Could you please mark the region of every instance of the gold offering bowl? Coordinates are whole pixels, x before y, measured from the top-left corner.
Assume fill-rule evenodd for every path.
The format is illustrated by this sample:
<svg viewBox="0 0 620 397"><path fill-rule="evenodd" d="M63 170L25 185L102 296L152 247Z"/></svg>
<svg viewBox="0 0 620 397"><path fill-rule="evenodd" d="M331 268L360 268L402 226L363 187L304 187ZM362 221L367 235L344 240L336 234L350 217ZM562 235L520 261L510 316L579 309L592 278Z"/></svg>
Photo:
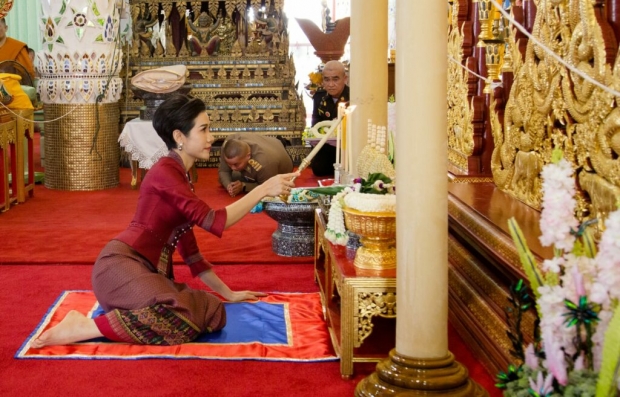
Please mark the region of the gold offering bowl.
<svg viewBox="0 0 620 397"><path fill-rule="evenodd" d="M346 228L356 234L360 235L360 241L362 246L358 248L354 261L355 266L362 269L383 270L396 268L396 250L395 246L396 228L396 214L392 212L391 213L381 212L374 213L370 212L363 212L350 208L344 207L343 210Z"/></svg>

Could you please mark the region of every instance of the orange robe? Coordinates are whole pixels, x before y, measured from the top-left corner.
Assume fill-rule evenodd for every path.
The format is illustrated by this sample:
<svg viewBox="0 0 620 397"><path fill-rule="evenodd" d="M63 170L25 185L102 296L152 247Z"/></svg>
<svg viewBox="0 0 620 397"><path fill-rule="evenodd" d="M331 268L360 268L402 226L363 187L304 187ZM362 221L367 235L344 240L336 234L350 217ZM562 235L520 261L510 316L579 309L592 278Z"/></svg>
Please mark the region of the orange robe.
<svg viewBox="0 0 620 397"><path fill-rule="evenodd" d="M0 49L0 62L8 60L15 61L23 65L30 75L31 79L34 79L35 73L33 64L30 58L28 53L26 44L20 41L13 39L7 36L5 43Z"/></svg>

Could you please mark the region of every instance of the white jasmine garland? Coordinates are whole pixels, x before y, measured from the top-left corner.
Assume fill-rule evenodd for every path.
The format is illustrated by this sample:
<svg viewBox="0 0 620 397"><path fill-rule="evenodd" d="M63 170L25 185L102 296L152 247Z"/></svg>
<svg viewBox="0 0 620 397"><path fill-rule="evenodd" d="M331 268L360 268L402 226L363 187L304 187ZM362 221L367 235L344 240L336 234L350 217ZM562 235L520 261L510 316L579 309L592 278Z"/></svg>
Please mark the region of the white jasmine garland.
<svg viewBox="0 0 620 397"><path fill-rule="evenodd" d="M379 195L375 194L368 194L356 192L352 192L344 197L344 201L347 207L363 212L367 212L374 213L378 212L391 213L395 212L396 208L396 196L392 194Z"/></svg>
<svg viewBox="0 0 620 397"><path fill-rule="evenodd" d="M347 236L344 220L344 215L342 210L343 200L344 196L353 191L351 187L347 187L332 197L331 202L328 219L328 223L324 235L331 243L338 245L346 245L348 241L348 234Z"/></svg>
<svg viewBox="0 0 620 397"><path fill-rule="evenodd" d="M543 246L553 246L566 252L572 250L576 238L570 232L578 227L579 223L574 215L576 204L574 197L575 193L575 185L572 166L569 162L562 158L558 163L549 163L543 169L541 174L543 181L542 188L543 192L542 209L540 220L540 227L542 234L540 237L540 241Z"/></svg>

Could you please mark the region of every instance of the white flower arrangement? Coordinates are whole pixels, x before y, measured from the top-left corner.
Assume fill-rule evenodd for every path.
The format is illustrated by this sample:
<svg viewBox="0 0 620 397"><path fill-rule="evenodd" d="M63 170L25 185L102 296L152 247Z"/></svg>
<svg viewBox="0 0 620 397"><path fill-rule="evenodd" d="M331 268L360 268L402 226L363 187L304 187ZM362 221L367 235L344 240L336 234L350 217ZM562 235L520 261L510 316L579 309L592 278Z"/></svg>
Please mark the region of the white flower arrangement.
<svg viewBox="0 0 620 397"><path fill-rule="evenodd" d="M396 196L393 194L388 194L382 195L362 193L354 191L347 194L344 198L344 200L346 207L363 212L372 213L395 213L396 207Z"/></svg>
<svg viewBox="0 0 620 397"><path fill-rule="evenodd" d="M556 151L550 164L543 167L543 204L540 223L541 232L540 241L545 246L554 246L554 258L545 260L540 269L526 244L522 233L514 219L509 220L510 231L520 253L521 261L535 296L537 312L540 319L540 339L523 350L519 329L508 333L517 357L525 363L519 366L510 365L508 371L498 374L498 387L504 389L504 396L590 396L603 397L620 395L620 312L618 308L620 295L620 210L611 213L605 223L605 228L597 250L592 234L587 227L590 222L580 225L574 215L575 205L575 183L571 164L563 159L561 151ZM509 313L521 313L533 305L525 287L521 281L511 290L514 309Z"/></svg>
<svg viewBox="0 0 620 397"><path fill-rule="evenodd" d="M314 188L309 190L315 193L333 195L329 211L327 227L324 236L332 243L338 245L346 245L348 241L349 237L346 230L343 211L344 206L363 212L394 212L395 208L395 184L392 179L380 173L369 174L368 179L357 178L352 186L334 186L322 188ZM363 196L373 196L374 200L370 200ZM353 199L348 198L350 195Z"/></svg>

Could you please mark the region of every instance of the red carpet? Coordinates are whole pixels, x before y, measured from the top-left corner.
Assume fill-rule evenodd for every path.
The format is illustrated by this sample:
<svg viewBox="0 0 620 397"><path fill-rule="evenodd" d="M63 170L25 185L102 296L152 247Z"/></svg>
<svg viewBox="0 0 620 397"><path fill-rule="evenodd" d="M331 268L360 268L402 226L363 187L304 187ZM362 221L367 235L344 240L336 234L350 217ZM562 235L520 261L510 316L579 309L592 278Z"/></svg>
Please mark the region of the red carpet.
<svg viewBox="0 0 620 397"><path fill-rule="evenodd" d="M130 188L130 169L120 168L120 186L112 189L88 192L76 192L47 189L42 185L36 185L34 197L2 214L0 218L0 235L5 236L0 254L0 264L92 264L105 244L130 223L137 202L138 191ZM248 215L226 231L221 239L199 228L194 228L200 247L207 260L215 264L232 263L258 264L311 263L312 257L294 258L277 256L271 249L271 235L276 229L277 223L263 212ZM238 199L228 196L217 180L217 169L198 169L198 180L195 184L196 193L214 208L222 208ZM317 186L316 179L308 168L297 181L297 186ZM176 256L176 260L180 262L180 257Z"/></svg>
<svg viewBox="0 0 620 397"><path fill-rule="evenodd" d="M0 294L0 396L176 396L183 394L232 397L259 396L309 396L333 397L352 396L357 383L374 371L374 363L356 363L354 379L344 380L340 377L339 362L297 363L254 361L170 360L159 359L137 360L21 360L12 358L61 292L67 290L91 290L90 280L91 264L104 244L128 223L135 208L137 193L129 188L129 170L121 169L121 184L118 188L95 192L71 192L53 191L37 185L34 197L0 215L0 232L3 244L0 253L0 282L3 287ZM198 229L199 243L206 257L215 263L225 263L235 266L216 266L216 270L222 279L234 289L289 292L318 292L313 276L312 258L293 259L279 257L271 252L270 236L277 224L264 214L250 215L227 231L221 240ZM471 377L489 391L491 396L502 396L493 385L493 378L487 374L451 327L449 327L449 348L455 355L457 360L469 369ZM196 187L199 193L213 206L224 205L232 200L217 185L207 186L211 169L201 169ZM201 282L191 278L187 266L180 266L174 271L178 280L198 288Z"/></svg>
<svg viewBox="0 0 620 397"><path fill-rule="evenodd" d="M330 361L338 359L332 347L328 328L323 317L320 293L271 293L257 301L239 302L225 302L226 310L226 326L222 330L202 335L195 341L176 346L141 345L113 342L105 338L98 338L71 344L67 346L49 346L39 349L30 348L30 343L47 330L57 325L70 311L75 310L90 318L97 317L104 314L92 291L64 291L54 303L35 331L30 336L16 355L16 358L55 359L128 359L132 360L150 358L187 359L254 359L258 360L299 362L308 361Z"/></svg>

